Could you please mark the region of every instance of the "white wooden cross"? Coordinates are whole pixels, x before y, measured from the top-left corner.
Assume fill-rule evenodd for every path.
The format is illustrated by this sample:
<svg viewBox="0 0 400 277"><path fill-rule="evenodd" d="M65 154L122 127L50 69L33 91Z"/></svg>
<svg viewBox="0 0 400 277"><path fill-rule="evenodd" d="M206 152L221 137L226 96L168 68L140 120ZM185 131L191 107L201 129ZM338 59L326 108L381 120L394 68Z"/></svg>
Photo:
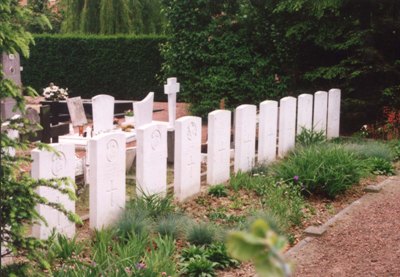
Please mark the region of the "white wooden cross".
<svg viewBox="0 0 400 277"><path fill-rule="evenodd" d="M164 93L168 95L168 110L169 122L169 126L173 128L174 126L175 121L176 117L176 95L180 90L180 85L181 84L177 83L177 77L167 78L167 83L164 87Z"/></svg>

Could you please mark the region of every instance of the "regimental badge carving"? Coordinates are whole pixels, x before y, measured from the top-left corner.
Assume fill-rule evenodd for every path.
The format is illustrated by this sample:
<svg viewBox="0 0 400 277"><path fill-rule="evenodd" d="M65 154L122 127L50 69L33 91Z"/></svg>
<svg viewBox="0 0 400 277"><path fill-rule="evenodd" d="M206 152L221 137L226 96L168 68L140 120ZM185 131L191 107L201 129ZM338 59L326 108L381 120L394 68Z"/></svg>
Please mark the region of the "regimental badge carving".
<svg viewBox="0 0 400 277"><path fill-rule="evenodd" d="M118 143L115 139L111 139L111 140L107 142L106 151L106 157L109 162L114 162L116 159L118 155L118 151L119 147Z"/></svg>
<svg viewBox="0 0 400 277"><path fill-rule="evenodd" d="M197 127L195 123L196 122L190 122L187 127L187 131L186 136L187 134L187 139L190 141L195 137L197 136Z"/></svg>
<svg viewBox="0 0 400 277"><path fill-rule="evenodd" d="M153 150L156 150L160 144L161 142L161 132L158 130L154 130L151 135L151 146Z"/></svg>
<svg viewBox="0 0 400 277"><path fill-rule="evenodd" d="M53 153L52 160L52 166L51 168L52 172L55 177L62 175L62 174L66 167L66 158L64 153L63 152L59 152L57 153Z"/></svg>

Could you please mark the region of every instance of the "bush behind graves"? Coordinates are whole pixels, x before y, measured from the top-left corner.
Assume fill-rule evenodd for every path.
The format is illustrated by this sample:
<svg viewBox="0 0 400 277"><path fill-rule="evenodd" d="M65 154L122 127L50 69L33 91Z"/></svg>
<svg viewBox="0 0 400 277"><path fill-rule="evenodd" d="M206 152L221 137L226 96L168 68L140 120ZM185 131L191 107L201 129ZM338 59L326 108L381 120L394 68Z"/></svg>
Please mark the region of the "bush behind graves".
<svg viewBox="0 0 400 277"><path fill-rule="evenodd" d="M30 83L39 92L51 82L69 88L70 97L77 96L84 98L90 98L98 94L110 94L117 99L140 100L150 91L154 91L157 100L164 99L163 86L156 80L161 68L162 59L160 55L159 45L167 39L163 36L141 36L123 35L111 36L89 35L35 35L35 46L31 47L30 60L23 59L22 63L24 70L22 75L23 83Z"/></svg>
<svg viewBox="0 0 400 277"><path fill-rule="evenodd" d="M296 176L297 181L303 186L306 192L320 194L332 198L343 192L354 184L358 183L361 177L367 174L367 166L365 161L361 160L354 154L349 152L342 145L336 145L322 144L304 148L299 148L291 154L284 160L273 167L273 171L277 178L281 178L284 180L291 180Z"/></svg>

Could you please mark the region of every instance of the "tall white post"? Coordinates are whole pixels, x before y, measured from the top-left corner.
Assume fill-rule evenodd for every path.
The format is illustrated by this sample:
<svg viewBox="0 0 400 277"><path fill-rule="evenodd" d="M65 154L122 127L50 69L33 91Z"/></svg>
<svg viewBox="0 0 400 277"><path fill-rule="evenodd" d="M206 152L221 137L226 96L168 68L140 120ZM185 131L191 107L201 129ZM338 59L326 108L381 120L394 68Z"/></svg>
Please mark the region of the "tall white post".
<svg viewBox="0 0 400 277"><path fill-rule="evenodd" d="M302 129L312 130L313 104L313 95L309 94L302 94L298 96L297 121L297 134L301 133Z"/></svg>
<svg viewBox="0 0 400 277"><path fill-rule="evenodd" d="M319 132L323 131L322 132L326 135L327 122L327 105L328 101L327 92L325 91L317 91L314 95L314 114L313 123L314 131Z"/></svg>

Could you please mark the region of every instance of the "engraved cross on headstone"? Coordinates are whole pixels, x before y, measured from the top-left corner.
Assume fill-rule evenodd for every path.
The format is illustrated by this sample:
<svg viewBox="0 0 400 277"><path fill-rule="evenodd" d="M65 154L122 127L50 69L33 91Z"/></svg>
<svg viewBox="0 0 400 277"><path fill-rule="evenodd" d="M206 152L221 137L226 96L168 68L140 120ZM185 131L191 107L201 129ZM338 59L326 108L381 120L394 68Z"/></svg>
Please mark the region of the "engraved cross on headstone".
<svg viewBox="0 0 400 277"><path fill-rule="evenodd" d="M181 84L177 83L177 78L173 77L174 78L169 78L167 79L167 83L164 87L164 93L168 95L168 107L169 125L170 127L174 127L175 120L176 118L176 95L180 90L180 85Z"/></svg>

